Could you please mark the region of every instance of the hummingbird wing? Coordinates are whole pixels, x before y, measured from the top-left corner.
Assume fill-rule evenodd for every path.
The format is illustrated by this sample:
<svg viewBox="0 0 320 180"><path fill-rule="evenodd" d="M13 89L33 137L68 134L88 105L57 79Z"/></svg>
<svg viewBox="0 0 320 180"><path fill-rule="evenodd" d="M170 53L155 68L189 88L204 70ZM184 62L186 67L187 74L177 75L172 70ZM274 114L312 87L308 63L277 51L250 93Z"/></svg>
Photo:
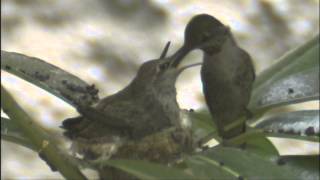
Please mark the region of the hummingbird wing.
<svg viewBox="0 0 320 180"><path fill-rule="evenodd" d="M235 45L233 41L229 42L228 46L224 47L220 53L212 55L204 54L204 62L206 64L202 66L201 75L203 83L203 91L205 95L205 98L213 119L218 127L219 133L223 138L228 139L238 135L245 131L245 122L241 123L235 127L229 130L224 130L225 128L234 123L238 123L237 119L247 114L246 108L250 100L251 90L254 79L254 68L248 53Z"/></svg>
<svg viewBox="0 0 320 180"><path fill-rule="evenodd" d="M67 119L63 121L62 128L66 129L65 136L66 136L72 139L76 137L80 137L89 139L92 138L110 136L116 135L131 136L135 136L133 131L136 131L136 129L140 129L140 126L144 126L144 123L139 123L143 119L151 119L151 117L144 117L149 115L147 114L144 109L137 106L133 103L129 101L120 101L112 103L106 106L98 106L97 108L91 107L79 107L78 110L82 116Z"/></svg>
<svg viewBox="0 0 320 180"><path fill-rule="evenodd" d="M237 75L234 80L235 80L235 84L237 84L239 88L237 89L240 90L242 91L240 92L243 97L244 95L243 99L245 106L247 106L249 102L251 94L252 88L253 83L255 79L255 72L254 68L250 55L244 50L240 48L239 49L239 53L240 58L237 59L242 62L240 63L244 65L243 66L239 66L236 71L237 71Z"/></svg>
<svg viewBox="0 0 320 180"><path fill-rule="evenodd" d="M118 116L117 113L109 110L110 113L109 113L103 109L98 109L93 107L87 106L89 107L82 107L78 108L78 112L84 116L85 117L94 121L98 121L111 128L117 129L128 128L129 126L123 118ZM115 103L114 105L116 107L117 107Z"/></svg>
<svg viewBox="0 0 320 180"><path fill-rule="evenodd" d="M79 138L90 139L101 138L115 136L119 135L123 135L127 134L124 132L128 132L130 131L125 131L129 128L126 126L121 126L121 129L119 126L115 126L107 121L106 117L101 117L96 115L93 117L89 117L92 118L99 118L97 119L90 119L86 116L87 114L83 115L85 116L81 116L64 120L62 124L62 128L66 130L64 133L65 136L71 139Z"/></svg>
<svg viewBox="0 0 320 180"><path fill-rule="evenodd" d="M67 119L63 121L61 128L66 130L64 134L67 137L72 139L76 137L90 138L97 137L102 137L108 135L113 135L108 131L111 131L118 135L120 131L121 133L124 129L128 129L130 127L126 123L121 117L117 116L117 113L107 113L111 111L105 111L101 106L96 108L89 106L80 106L76 108L81 115L77 117ZM110 103L116 106L117 102Z"/></svg>
<svg viewBox="0 0 320 180"><path fill-rule="evenodd" d="M85 120L82 116L77 116L79 117L69 118L67 119L62 122L62 126L59 126L62 128L66 130L63 134L67 137L71 139L73 139L77 137L78 136L78 132L85 127L88 122L86 121Z"/></svg>
<svg viewBox="0 0 320 180"><path fill-rule="evenodd" d="M64 133L65 136L72 140L72 144L71 149L74 152L84 155L84 158L93 160L101 156L104 157L108 157L115 152L113 147L120 145L123 140L127 137L121 130L117 129L111 128L101 121L88 119L82 116L73 118L67 119L63 122L62 127L67 130Z"/></svg>
<svg viewBox="0 0 320 180"><path fill-rule="evenodd" d="M253 64L250 55L244 50L239 47L237 51L238 51L237 56L238 56L237 61L239 61L241 65L236 68L236 75L234 78L234 84L236 85L235 89L240 93L238 96L239 97L241 96L241 98L236 98L239 102L234 103L238 105L234 106L238 108L234 109L234 122L233 122L228 125L233 124L238 124L238 125L224 133L224 137L228 138L237 136L238 135L245 132L246 130L246 125L245 121L248 117L250 113L247 109L247 106L250 100L253 82L255 78L255 73ZM242 119L238 119L242 117L246 118L244 120L244 122Z"/></svg>
<svg viewBox="0 0 320 180"><path fill-rule="evenodd" d="M157 102L151 94L145 93L141 93L141 95L137 95L137 94L120 99L122 100L115 101L108 99L108 103L100 103L97 107L98 111L105 112L102 114L109 114L116 118L110 119L100 119L104 122L109 121L118 121L116 122L107 122L112 124L114 123L123 130L130 135L131 138L140 138L158 131L162 129L171 125L170 119L167 115L167 113L163 110L163 106Z"/></svg>

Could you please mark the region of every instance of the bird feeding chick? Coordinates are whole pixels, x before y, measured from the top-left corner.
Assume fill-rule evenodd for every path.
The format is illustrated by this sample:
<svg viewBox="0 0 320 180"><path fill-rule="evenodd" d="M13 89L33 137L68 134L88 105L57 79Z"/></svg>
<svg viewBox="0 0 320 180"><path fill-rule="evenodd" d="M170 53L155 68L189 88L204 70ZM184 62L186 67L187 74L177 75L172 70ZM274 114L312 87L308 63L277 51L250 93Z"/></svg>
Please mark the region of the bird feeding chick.
<svg viewBox="0 0 320 180"><path fill-rule="evenodd" d="M201 69L201 77L203 88L203 93L208 107L214 123L216 124L219 134L223 140L228 140L237 136L245 132L245 121L248 114L247 106L250 99L252 87L255 77L254 66L248 53L238 46L229 28L212 16L205 14L199 14L201 15L194 16L187 25L185 32L185 39L188 40L194 44L200 44L196 47L203 51L203 63Z"/></svg>
<svg viewBox="0 0 320 180"><path fill-rule="evenodd" d="M173 127L176 129L173 133L174 137L176 132L179 135L181 143L191 144L187 142L192 141L190 127L184 125L181 120L181 112L176 99L176 94L175 83L180 73L184 70L197 64L182 67L178 67L181 59L185 57L191 49L182 46L176 53L169 57L165 57L169 46L168 43L159 59L151 60L146 62L141 65L136 75L129 85L122 90L101 100L94 107L78 107L80 117L71 118L64 120L62 126L65 130L64 135L72 140L72 148L75 152L83 155L86 160L94 160L100 158L109 158L117 152L118 148L128 141L137 141L149 135L160 132L167 128Z"/></svg>

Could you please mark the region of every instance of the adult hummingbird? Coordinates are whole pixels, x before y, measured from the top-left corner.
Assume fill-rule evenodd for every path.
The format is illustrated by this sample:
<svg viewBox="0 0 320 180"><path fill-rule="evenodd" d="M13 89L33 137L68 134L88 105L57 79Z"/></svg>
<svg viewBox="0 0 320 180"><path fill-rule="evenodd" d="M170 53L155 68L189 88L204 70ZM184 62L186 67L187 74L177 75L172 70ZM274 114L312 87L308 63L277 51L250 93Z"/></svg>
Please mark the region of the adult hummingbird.
<svg viewBox="0 0 320 180"><path fill-rule="evenodd" d="M252 87L255 77L254 67L249 54L244 50L238 46L229 28L227 27L214 17L207 14L201 14L192 18L188 24L185 33L185 39L189 39L195 43L193 44L200 44L202 45L197 47L203 51L203 63L201 69L201 78L203 87L203 91L206 103L208 107L213 120L217 126L219 135L225 140L228 140L245 132L245 120L239 120L239 118L249 115L247 108L250 98Z"/></svg>
<svg viewBox="0 0 320 180"><path fill-rule="evenodd" d="M176 94L175 83L178 76L182 71L194 65L178 67L180 61L192 49L188 46L184 45L175 53L169 57L165 57L169 46L168 43L159 59L148 61L142 64L133 80L125 88L113 95L104 98L92 107L78 107L77 109L81 116L64 120L61 127L65 129L64 135L73 141L72 147L79 153L84 155L86 159L95 159L102 155L108 157L115 153L118 146L127 140L138 140L148 135L162 130L169 127L175 127L179 129L184 129L180 115L180 109L176 100Z"/></svg>

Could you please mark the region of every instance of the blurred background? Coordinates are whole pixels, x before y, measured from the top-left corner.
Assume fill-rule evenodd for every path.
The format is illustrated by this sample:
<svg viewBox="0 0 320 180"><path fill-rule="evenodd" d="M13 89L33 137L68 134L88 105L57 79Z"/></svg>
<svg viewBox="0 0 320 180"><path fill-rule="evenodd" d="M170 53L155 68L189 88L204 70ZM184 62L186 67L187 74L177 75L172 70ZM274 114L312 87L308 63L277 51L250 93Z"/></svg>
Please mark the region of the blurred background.
<svg viewBox="0 0 320 180"><path fill-rule="evenodd" d="M319 0L242 0L234 1L204 0L200 1L194 0L88 0L79 1L75 0L1 0L1 50L17 52L42 59L76 75L90 84L94 83L100 91L100 98L110 95L121 89L131 81L141 63L159 57L166 42L171 40L170 54L176 51L183 43L183 35L185 26L192 16L201 13L206 13L214 16L230 27L239 45L250 53L254 61L257 75L271 64L279 57L289 49L299 46L319 33ZM62 139L62 130L58 127L65 118L76 116L77 112L69 105L44 91L1 70L2 83L25 110L45 128L58 138ZM25 148L1 140L1 179L61 179L60 174L52 172L44 162L38 158L37 154ZM199 67L184 72L177 82L178 100L181 108L197 110L206 107L201 91L201 83L199 75ZM284 154L309 153L318 153L318 145L273 139L274 143L281 148L280 152ZM201 51L195 51L190 54L183 63L201 62ZM309 102L294 108L314 109L319 107L319 102ZM93 172L87 171L91 176L96 177Z"/></svg>

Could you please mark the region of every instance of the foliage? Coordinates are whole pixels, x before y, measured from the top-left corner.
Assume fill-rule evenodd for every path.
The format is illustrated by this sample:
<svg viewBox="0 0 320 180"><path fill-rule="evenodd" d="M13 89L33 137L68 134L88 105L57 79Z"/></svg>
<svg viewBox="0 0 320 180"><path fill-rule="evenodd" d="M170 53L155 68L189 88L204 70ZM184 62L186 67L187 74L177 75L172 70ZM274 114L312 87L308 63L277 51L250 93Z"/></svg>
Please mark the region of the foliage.
<svg viewBox="0 0 320 180"><path fill-rule="evenodd" d="M187 155L183 162L183 167L178 165L173 168L169 168L164 165L156 164L149 162L134 160L108 160L103 163L107 165L118 168L137 177L144 179L179 178L188 179L200 178L209 179L238 179L242 178L249 179L259 179L263 177L269 179L319 179L318 169L319 165L319 155L310 155L300 156L296 155L286 156L280 156L277 150L267 137L277 137L319 142L319 110L303 110L278 114L274 114L270 117L264 117L265 113L273 108L285 105L319 99L319 36L316 37L302 46L289 52L282 57L272 66L258 76L255 82L253 93L249 107L254 114L251 124L250 132L256 129L262 129L258 136L247 136L241 139L247 143L247 147L243 150L223 147L219 145L202 152L198 152L191 155ZM19 54L1 51L1 68L42 88L73 105L79 101L79 97L88 96L88 102L92 103L98 100L94 87L89 85L80 79L58 68L38 59ZM10 119L1 117L1 138L29 148L37 152L41 149L46 156L46 161L56 167L66 178L75 179L83 178L80 172L76 169L71 161L61 164L62 156L57 155L57 149L51 139L18 105L2 86L0 94L4 97L1 103L1 107L8 115ZM203 137L213 133L216 137L216 127L211 123L209 113L205 110L198 112L194 112L191 116L194 123L193 130L196 136ZM48 141L48 147L43 148L43 141ZM78 90L76 94L70 94L70 89ZM40 74L36 69L40 69L47 74Z"/></svg>

